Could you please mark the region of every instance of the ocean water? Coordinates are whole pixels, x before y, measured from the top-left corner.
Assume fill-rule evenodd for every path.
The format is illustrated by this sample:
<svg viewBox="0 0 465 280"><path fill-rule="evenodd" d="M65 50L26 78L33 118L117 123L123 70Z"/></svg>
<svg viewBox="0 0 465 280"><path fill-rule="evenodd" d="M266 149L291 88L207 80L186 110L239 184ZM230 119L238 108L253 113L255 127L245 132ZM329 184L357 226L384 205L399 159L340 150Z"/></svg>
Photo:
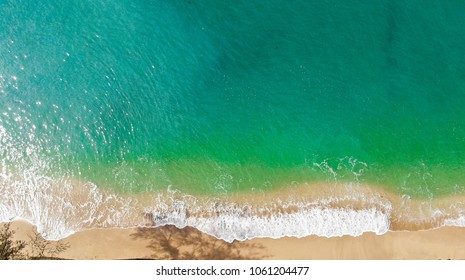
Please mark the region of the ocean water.
<svg viewBox="0 0 465 280"><path fill-rule="evenodd" d="M427 200L462 194L465 189L465 19L465 1L453 0L437 3L432 1L360 0L350 2L338 0L312 1L237 1L233 3L209 0L61 1L2 0L0 4L0 154L1 180L0 219L5 220L17 217L31 220L51 236L60 236L87 226L132 226L118 221L129 208L105 222L106 212L85 212L84 217L74 217L77 206L71 203L76 182L84 182L90 192L89 199L94 208L101 208L108 199L98 192L108 191L123 195L154 195L166 191L195 196L222 197L240 193L269 192L295 186L321 183L377 186L406 197ZM377 220L375 228L358 224L346 231L334 229L356 210L337 210L338 216L340 220L324 228L343 234L369 230L381 232L390 227L383 215L370 208L364 221ZM279 217L281 228L307 223L301 234L326 234L313 228L322 226L320 218L310 218L312 209L295 216ZM171 208L163 214L163 221L180 225L206 226L205 220L183 217ZM240 237L294 235L299 233L283 231L275 234L249 232L256 225L241 229ZM70 204L68 213L56 218L54 208ZM239 219L234 225L246 222L228 212L222 216L221 221ZM52 234L56 222L64 225L62 232ZM204 230L213 233L219 224L209 224ZM114 198L122 205L129 205L121 199Z"/></svg>

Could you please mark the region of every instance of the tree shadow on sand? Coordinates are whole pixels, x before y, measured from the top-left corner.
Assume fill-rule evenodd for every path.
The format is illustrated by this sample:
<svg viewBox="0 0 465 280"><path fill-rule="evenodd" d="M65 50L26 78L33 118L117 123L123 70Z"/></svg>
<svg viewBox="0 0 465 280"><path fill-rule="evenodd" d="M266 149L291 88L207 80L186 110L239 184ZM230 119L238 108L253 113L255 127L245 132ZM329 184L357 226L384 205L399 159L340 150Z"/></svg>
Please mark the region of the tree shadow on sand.
<svg viewBox="0 0 465 280"><path fill-rule="evenodd" d="M262 259L269 256L263 254L264 246L255 243L235 241L231 243L221 240L203 233L196 229L190 227L186 227L181 229L171 225L156 227L138 228L136 232L130 235L135 239L142 239L149 242L147 248L151 249L153 253L150 257L155 259L176 260L239 260Z"/></svg>

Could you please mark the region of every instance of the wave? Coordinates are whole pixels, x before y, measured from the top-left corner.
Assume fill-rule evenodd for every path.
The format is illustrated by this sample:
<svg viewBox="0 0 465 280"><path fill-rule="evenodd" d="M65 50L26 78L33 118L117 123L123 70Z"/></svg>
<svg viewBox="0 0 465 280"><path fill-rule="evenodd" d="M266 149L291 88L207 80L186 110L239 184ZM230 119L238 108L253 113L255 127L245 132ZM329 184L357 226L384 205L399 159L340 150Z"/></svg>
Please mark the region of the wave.
<svg viewBox="0 0 465 280"><path fill-rule="evenodd" d="M273 205L260 207L255 207L248 205L238 205L234 203L224 203L212 202L205 207L193 206L184 200L175 200L173 204L168 206L161 201L154 209L148 209L155 225L174 225L180 228L188 226L196 228L206 233L229 242L236 240L245 240L260 237L280 238L285 236L300 237L315 235L329 237L347 235L359 236L365 232L374 232L378 234L382 234L388 231L390 226L389 216L390 210L390 205L375 206L364 209L342 208L333 208L324 201L302 202L278 202Z"/></svg>
<svg viewBox="0 0 465 280"><path fill-rule="evenodd" d="M89 182L84 182L69 178L55 179L45 176L40 176L32 170L26 170L19 174L2 171L0 178L0 222L6 222L16 219L25 219L36 226L39 233L49 240L56 240L64 238L76 232L96 228L123 228L174 225L180 228L191 226L211 235L229 242L260 237L280 238L285 236L302 237L312 235L331 237L346 235L358 236L366 232L382 234L390 230L411 230L432 228L446 225L465 226L465 208L462 204L462 199L457 197L453 200L417 201L374 188L353 184L290 187L286 189L270 193L264 192L213 197L209 196L194 196L175 191L129 195L112 193Z"/></svg>

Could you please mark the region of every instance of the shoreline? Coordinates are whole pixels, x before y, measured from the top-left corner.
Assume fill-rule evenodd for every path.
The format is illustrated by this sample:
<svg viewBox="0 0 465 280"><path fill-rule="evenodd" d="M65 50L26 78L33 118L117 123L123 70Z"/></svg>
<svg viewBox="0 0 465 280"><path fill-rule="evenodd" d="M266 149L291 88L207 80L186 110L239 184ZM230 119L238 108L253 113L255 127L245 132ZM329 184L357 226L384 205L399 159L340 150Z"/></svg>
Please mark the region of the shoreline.
<svg viewBox="0 0 465 280"><path fill-rule="evenodd" d="M430 260L445 259L465 259L465 228L459 227L442 227L437 229L414 231L390 231L382 235L377 235L373 233L365 233L360 236L325 237L309 236L301 238L291 237L284 237L276 239L268 238L255 238L250 240L227 243L188 227L181 229L170 226L156 228L108 229L96 229L79 232L61 240L67 244L69 248L55 257L63 259L96 260L125 259L253 259L286 260L309 259L337 260L352 259L356 260L397 259L426 259ZM14 221L11 228L16 231L16 239L25 240L35 232L35 227L24 221ZM163 242L169 234L172 243L168 246ZM177 250L177 256L170 253ZM56 242L50 241L51 245Z"/></svg>
<svg viewBox="0 0 465 280"><path fill-rule="evenodd" d="M286 236L301 237L310 236L333 237L349 235L358 236L366 232L373 232L378 235L391 231L395 232L404 230L413 231L450 226L465 226L465 195L442 197L431 200L422 200L399 195L379 187L356 184L332 184L326 183L297 185L268 192L242 193L232 194L228 196L194 196L174 191L147 194L125 195L110 192L106 189L101 189L84 182L72 181L67 184L52 186L44 191L35 189L20 190L3 203L3 208L7 214L0 215L1 222L23 219L35 225L40 233L49 240L57 240L82 231L94 229L118 228L155 227L166 225L174 225L180 228L191 226L218 238L231 242L235 240L246 240L262 237L278 238ZM8 191L18 191L15 187ZM18 205L26 209L19 209Z"/></svg>

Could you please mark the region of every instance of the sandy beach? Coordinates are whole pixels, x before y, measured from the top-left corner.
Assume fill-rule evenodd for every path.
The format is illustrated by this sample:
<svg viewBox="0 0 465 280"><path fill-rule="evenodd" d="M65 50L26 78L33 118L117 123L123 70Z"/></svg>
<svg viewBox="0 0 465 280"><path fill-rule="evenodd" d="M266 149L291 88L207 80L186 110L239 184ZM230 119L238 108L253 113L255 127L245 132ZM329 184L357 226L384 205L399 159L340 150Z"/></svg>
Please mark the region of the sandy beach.
<svg viewBox="0 0 465 280"><path fill-rule="evenodd" d="M301 238L293 238L287 237L278 239L262 238L239 242L228 243L209 236L191 228L178 229L171 226L154 228L112 229L97 229L78 232L60 241L70 246L66 250L55 257L66 259L94 260L99 259L281 259L285 260L300 259L321 259L326 260L337 259L341 260L348 259L374 260L383 259L465 259L465 228L455 227L443 227L435 230L391 232L381 235L366 233L358 237L346 236L329 238L313 236ZM25 240L34 233L35 228L27 222L21 221L14 221L10 228L16 231L15 238Z"/></svg>

